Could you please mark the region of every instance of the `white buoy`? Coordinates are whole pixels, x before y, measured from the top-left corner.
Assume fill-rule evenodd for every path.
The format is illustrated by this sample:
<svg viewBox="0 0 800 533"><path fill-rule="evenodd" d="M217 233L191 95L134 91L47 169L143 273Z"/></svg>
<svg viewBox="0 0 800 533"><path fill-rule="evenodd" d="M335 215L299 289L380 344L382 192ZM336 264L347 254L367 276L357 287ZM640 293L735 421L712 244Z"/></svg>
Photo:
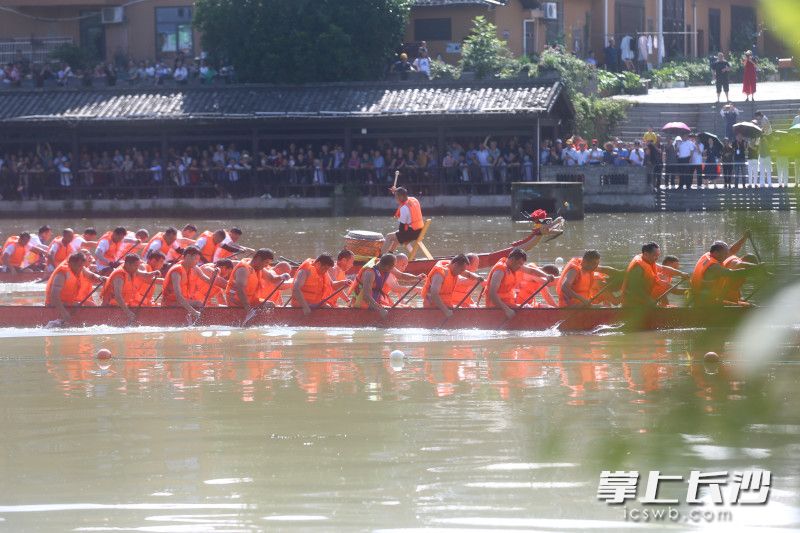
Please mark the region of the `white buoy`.
<svg viewBox="0 0 800 533"><path fill-rule="evenodd" d="M555 266L560 270L562 269L565 263L565 262L564 258L560 257L557 257L554 262Z"/></svg>
<svg viewBox="0 0 800 533"><path fill-rule="evenodd" d="M399 371L404 368L405 360L405 353L399 350L395 350L390 353L390 365L394 371Z"/></svg>

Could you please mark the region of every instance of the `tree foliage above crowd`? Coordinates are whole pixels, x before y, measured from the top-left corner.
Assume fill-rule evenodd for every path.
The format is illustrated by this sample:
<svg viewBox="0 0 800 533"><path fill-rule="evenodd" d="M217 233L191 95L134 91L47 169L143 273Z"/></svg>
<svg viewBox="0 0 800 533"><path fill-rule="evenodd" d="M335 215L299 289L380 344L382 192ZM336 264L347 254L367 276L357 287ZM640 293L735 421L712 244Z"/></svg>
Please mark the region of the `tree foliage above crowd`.
<svg viewBox="0 0 800 533"><path fill-rule="evenodd" d="M403 36L408 19L411 0L198 0L195 5L194 24L202 34L203 47L216 59L228 62L234 66L239 80L247 82L292 83L364 80L380 78Z"/></svg>

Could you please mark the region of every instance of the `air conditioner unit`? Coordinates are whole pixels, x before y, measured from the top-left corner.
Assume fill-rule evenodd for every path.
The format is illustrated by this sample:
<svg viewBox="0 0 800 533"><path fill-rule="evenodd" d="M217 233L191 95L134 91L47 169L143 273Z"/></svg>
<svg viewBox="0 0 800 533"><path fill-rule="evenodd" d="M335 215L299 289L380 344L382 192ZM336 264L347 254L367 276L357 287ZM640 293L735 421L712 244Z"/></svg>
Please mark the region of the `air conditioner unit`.
<svg viewBox="0 0 800 533"><path fill-rule="evenodd" d="M101 9L101 22L104 24L109 24L122 23L124 20L124 7L107 7Z"/></svg>
<svg viewBox="0 0 800 533"><path fill-rule="evenodd" d="M558 18L558 13L557 4L554 2L547 2L542 4L542 8L544 15L544 19L554 20Z"/></svg>

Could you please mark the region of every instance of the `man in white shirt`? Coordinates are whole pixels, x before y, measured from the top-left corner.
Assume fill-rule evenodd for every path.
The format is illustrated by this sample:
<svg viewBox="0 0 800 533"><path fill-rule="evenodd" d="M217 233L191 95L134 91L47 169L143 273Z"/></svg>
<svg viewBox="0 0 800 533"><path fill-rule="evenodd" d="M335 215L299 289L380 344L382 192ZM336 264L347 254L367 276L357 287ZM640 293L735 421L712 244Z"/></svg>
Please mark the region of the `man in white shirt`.
<svg viewBox="0 0 800 533"><path fill-rule="evenodd" d="M45 225L39 228L37 234L31 234L30 240L27 246L28 251L23 262L23 268L29 267L36 265L40 268L34 268L31 270L44 270L50 240L52 236L52 230L49 225Z"/></svg>
<svg viewBox="0 0 800 533"><path fill-rule="evenodd" d="M591 165L600 165L603 161L604 152L598 145L598 140L593 138L592 143L592 147L589 151L589 155L588 162Z"/></svg>
<svg viewBox="0 0 800 533"><path fill-rule="evenodd" d="M481 171L482 175L483 182L487 183L491 181L491 158L489 150L484 142L476 154ZM410 218L409 221L410 224Z"/></svg>
<svg viewBox="0 0 800 533"><path fill-rule="evenodd" d="M635 147L631 151L629 156L629 160L632 166L644 166L645 155L644 151L641 147L641 141L637 140L635 142Z"/></svg>
<svg viewBox="0 0 800 533"><path fill-rule="evenodd" d="M678 172L680 173L679 188L690 188L692 176L690 162L691 156L696 147L694 142L691 137L681 141L679 136L676 140L677 155L678 161Z"/></svg>
<svg viewBox="0 0 800 533"><path fill-rule="evenodd" d="M757 111L754 113L754 117L757 121L759 126L762 130L764 135L769 135L772 133L772 129L771 124L768 118L761 111Z"/></svg>
<svg viewBox="0 0 800 533"><path fill-rule="evenodd" d="M585 143L581 143L580 148L576 153L577 165L580 166L584 166L588 164L590 155L587 149L587 145Z"/></svg>
<svg viewBox="0 0 800 533"><path fill-rule="evenodd" d="M703 165L705 154L705 147L701 142L697 141L694 149L690 157L691 171L695 175L696 173L697 187L699 189L704 187L703 182ZM697 139L693 134L689 137L693 139ZM691 188L691 177L688 184Z"/></svg>
<svg viewBox="0 0 800 533"><path fill-rule="evenodd" d="M575 150L573 141L569 138L566 142L567 147L563 150L562 155L563 164L570 167L578 165L578 160L577 151Z"/></svg>

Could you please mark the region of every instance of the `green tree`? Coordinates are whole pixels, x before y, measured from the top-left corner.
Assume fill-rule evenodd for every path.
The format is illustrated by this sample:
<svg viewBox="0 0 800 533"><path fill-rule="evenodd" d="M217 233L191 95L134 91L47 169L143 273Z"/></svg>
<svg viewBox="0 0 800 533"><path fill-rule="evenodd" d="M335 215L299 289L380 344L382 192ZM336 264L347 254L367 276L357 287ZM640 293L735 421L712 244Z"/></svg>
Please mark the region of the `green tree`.
<svg viewBox="0 0 800 533"><path fill-rule="evenodd" d="M379 78L402 39L408 19L411 0L196 0L194 24L202 34L203 47L215 58L232 62L240 80L248 82L299 83L331 81L367 80Z"/></svg>
<svg viewBox="0 0 800 533"><path fill-rule="evenodd" d="M497 29L494 24L486 20L482 15L474 19L471 33L465 40L462 47L461 70L475 72L478 78L497 77L503 75L509 70L514 68L515 62L505 42L497 37Z"/></svg>

